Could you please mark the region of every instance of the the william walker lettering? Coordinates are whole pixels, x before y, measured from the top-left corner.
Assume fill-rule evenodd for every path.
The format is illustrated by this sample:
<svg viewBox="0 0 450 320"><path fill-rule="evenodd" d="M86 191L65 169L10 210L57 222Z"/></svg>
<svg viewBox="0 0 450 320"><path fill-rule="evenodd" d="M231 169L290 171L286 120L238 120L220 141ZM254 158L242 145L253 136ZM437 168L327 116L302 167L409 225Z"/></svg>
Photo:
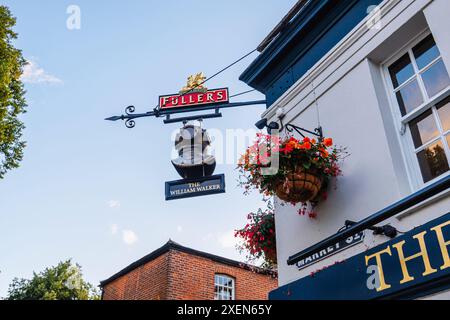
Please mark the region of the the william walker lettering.
<svg viewBox="0 0 450 320"><path fill-rule="evenodd" d="M221 193L225 192L225 186L224 175L214 175L216 176L203 177L198 179L192 180L180 180L176 181L166 182L166 200L170 200L182 198L193 197Z"/></svg>
<svg viewBox="0 0 450 320"><path fill-rule="evenodd" d="M201 183L197 182L198 183L190 183L186 184L186 188L182 188L170 191L171 195L173 196L192 193L203 192L217 190L221 189L221 187L220 183L215 184L211 185L206 185L202 186Z"/></svg>

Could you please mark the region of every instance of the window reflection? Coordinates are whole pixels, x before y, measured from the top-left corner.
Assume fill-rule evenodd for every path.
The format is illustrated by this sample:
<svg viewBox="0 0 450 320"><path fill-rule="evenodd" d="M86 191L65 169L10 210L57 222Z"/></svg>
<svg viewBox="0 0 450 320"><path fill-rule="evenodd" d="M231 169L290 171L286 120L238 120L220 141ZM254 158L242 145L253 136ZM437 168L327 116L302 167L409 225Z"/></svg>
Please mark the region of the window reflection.
<svg viewBox="0 0 450 320"><path fill-rule="evenodd" d="M431 140L439 135L438 126L437 128L436 122L431 110L428 111L421 116L411 122L410 127L415 147L418 148Z"/></svg>
<svg viewBox="0 0 450 320"><path fill-rule="evenodd" d="M407 80L413 76L415 72L408 54L406 54L396 62L390 67L389 66L389 70L394 87L395 88L402 84Z"/></svg>
<svg viewBox="0 0 450 320"><path fill-rule="evenodd" d="M434 60L440 56L440 52L436 45L436 44L432 35L430 35L419 43L416 47L413 48L413 52L419 69L422 69L428 65Z"/></svg>
<svg viewBox="0 0 450 320"><path fill-rule="evenodd" d="M414 80L403 88L396 94L400 109L403 116L410 112L422 104L424 100L419 87L417 80Z"/></svg>
<svg viewBox="0 0 450 320"><path fill-rule="evenodd" d="M438 113L441 123L444 132L450 130L450 98L447 98L438 108Z"/></svg>
<svg viewBox="0 0 450 320"><path fill-rule="evenodd" d="M443 146L442 142L438 142L417 153L417 155L424 182L426 183L448 171L449 167L446 155Z"/></svg>
<svg viewBox="0 0 450 320"><path fill-rule="evenodd" d="M445 66L441 58L438 62L437 62L421 75L423 80L429 97L433 97L434 96L447 87L450 83L450 78L448 74Z"/></svg>
<svg viewBox="0 0 450 320"><path fill-rule="evenodd" d="M215 300L233 300L234 298L234 279L230 277L223 275L215 275L215 289L214 293L215 292L214 296Z"/></svg>
<svg viewBox="0 0 450 320"><path fill-rule="evenodd" d="M450 153L450 97L437 104L433 100L450 88L450 76L433 36L430 34L418 43L407 48L398 60L387 68L394 87L394 91L403 120L407 117L414 148L412 155L416 155L424 183L426 183L449 171Z"/></svg>

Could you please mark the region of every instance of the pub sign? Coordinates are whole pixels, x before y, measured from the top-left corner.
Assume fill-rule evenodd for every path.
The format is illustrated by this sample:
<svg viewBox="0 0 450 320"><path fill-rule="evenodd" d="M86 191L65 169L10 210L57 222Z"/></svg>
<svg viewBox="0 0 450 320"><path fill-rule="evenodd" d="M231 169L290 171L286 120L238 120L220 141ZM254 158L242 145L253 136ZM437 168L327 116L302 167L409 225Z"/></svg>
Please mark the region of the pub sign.
<svg viewBox="0 0 450 320"><path fill-rule="evenodd" d="M180 180L166 182L165 189L165 196L166 200L171 200L222 193L225 193L225 179L223 174L219 175L213 175L216 167L216 160L214 156L208 153L211 145L211 139L206 129L199 125L191 124L186 121L175 137L175 148L178 154L177 158L172 160L172 164L182 179ZM188 77L187 85L176 95L168 95L160 97L160 107L162 110L167 109L187 109L194 111L196 107L206 105L222 104L228 102L229 97L228 93L228 89L221 89L209 90L203 85L206 78L202 73Z"/></svg>
<svg viewBox="0 0 450 320"><path fill-rule="evenodd" d="M326 269L276 289L269 294L269 298L275 300L348 300L398 298L405 298L409 299L434 293L447 288L450 282L450 212L440 217L408 232L403 235L334 265Z"/></svg>

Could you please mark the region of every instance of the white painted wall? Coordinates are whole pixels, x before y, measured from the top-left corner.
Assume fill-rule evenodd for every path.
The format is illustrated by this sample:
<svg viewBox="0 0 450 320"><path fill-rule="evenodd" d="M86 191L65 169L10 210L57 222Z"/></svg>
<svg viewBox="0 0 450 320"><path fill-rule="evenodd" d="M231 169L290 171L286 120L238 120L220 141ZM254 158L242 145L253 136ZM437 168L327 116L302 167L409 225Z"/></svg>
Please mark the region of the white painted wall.
<svg viewBox="0 0 450 320"><path fill-rule="evenodd" d="M297 208L277 202L276 208L277 237L280 279L280 283L286 283L308 274L312 271L318 269L317 264L300 272L296 271L295 267L289 266L285 263L288 257L306 247L318 242L327 236L335 233L343 226L346 219L357 221L385 207L400 197L397 185L396 179L376 96L373 88L368 61L364 60L345 77L322 96L319 101L321 123L324 129L325 136L332 136L335 143L347 146L351 156L344 161L343 170L345 176L338 178L336 191L331 186L328 200L317 207L319 217L315 220L300 216L296 212ZM304 127L312 128L317 125L315 108L309 108L291 123Z"/></svg>
<svg viewBox="0 0 450 320"><path fill-rule="evenodd" d="M436 294L427 296L417 300L450 300L450 290L446 290L448 291L438 293Z"/></svg>
<svg viewBox="0 0 450 320"><path fill-rule="evenodd" d="M431 29L437 44L441 51L442 56L446 64L448 70L450 70L450 5L450 1L446 0L434 0L423 11L430 29Z"/></svg>
<svg viewBox="0 0 450 320"><path fill-rule="evenodd" d="M380 63L392 55L428 24L444 57L444 61L450 70L450 0L386 0L381 4L382 18L382 30L368 30L363 22L262 115L276 121L275 111L282 106L287 113L284 121L310 129L317 127L317 118L310 82L314 82L319 105L320 120L326 137L331 136L338 145L347 146L351 156L345 160L343 168L344 176L338 179L336 191L331 186L328 199L317 208L319 215L316 221L297 214L298 208L276 200L276 222L279 269L279 284L283 285L308 275L312 272L354 255L388 240L385 236L374 236L368 231L363 243L299 271L295 266L287 266L288 257L337 232L347 219L358 221L399 200L412 192L413 187L407 174L408 170L404 156L400 149L397 128L390 109L389 101L381 73ZM401 231L407 231L450 211L450 198L447 193L405 213L402 217L394 218L389 221Z"/></svg>

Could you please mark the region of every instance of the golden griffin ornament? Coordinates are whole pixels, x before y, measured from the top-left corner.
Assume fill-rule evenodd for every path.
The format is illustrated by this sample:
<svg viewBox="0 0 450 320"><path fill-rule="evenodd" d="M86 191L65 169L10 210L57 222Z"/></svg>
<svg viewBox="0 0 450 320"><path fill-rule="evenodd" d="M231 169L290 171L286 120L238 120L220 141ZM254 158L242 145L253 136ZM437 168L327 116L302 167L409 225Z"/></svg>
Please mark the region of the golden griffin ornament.
<svg viewBox="0 0 450 320"><path fill-rule="evenodd" d="M190 75L187 80L187 85L181 89L180 94L184 94L188 92L205 92L208 90L206 86L202 85L206 79L206 77L203 72L201 72L194 75Z"/></svg>

